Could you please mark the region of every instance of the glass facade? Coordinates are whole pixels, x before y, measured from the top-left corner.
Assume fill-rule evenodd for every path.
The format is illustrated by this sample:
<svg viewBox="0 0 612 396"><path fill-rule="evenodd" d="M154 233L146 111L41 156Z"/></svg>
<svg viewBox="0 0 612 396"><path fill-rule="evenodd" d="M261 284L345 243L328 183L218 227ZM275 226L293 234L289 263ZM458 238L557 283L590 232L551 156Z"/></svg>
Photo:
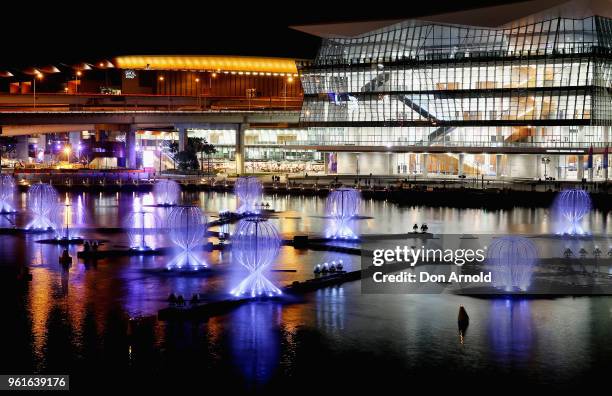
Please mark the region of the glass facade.
<svg viewBox="0 0 612 396"><path fill-rule="evenodd" d="M316 60L299 68L305 96L300 123L309 130L300 143L324 145L403 146L447 145L454 146L600 147L607 143L612 117L611 74L612 20L597 16L583 19L556 18L527 25L504 28L469 27L410 20L354 37L325 38Z"/></svg>

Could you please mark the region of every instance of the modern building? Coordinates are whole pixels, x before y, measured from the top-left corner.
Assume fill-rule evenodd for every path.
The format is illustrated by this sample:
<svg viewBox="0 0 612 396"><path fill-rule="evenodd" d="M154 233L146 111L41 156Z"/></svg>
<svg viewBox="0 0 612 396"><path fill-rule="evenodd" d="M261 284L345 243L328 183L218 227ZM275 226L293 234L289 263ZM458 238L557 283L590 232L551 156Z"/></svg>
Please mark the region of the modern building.
<svg viewBox="0 0 612 396"><path fill-rule="evenodd" d="M302 90L294 59L262 57L183 55L133 55L88 63L48 65L0 71L0 138L9 137L17 140L9 153L4 152L4 165L44 167L50 164L66 167L81 163L91 167L170 168L175 165L169 155L169 144L174 140L183 148L188 137L203 137L216 146L215 167L219 170L242 173L246 170L287 170L314 166L323 160L313 149L282 149L284 142L294 140L305 132L298 124L302 98Z"/></svg>
<svg viewBox="0 0 612 396"><path fill-rule="evenodd" d="M324 154L326 172L344 174L456 175L467 174L519 178L600 179L607 178L607 147L611 139L612 113L612 2L608 0L576 0L568 1L538 0L407 20L300 26L294 28L324 38L315 60L299 67L304 93L300 122L307 132L298 144L315 147Z"/></svg>

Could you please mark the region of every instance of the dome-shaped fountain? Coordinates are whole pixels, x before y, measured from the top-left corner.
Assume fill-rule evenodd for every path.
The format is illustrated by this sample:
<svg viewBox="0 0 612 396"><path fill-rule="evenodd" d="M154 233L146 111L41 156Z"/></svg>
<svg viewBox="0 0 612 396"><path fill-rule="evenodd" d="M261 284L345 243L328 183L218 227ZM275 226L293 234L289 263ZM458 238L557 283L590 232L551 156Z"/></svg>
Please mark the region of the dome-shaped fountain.
<svg viewBox="0 0 612 396"><path fill-rule="evenodd" d="M170 237L173 243L180 249L180 253L167 265L168 269L181 269L185 268L198 269L206 267L206 263L193 252L197 247L201 247L206 234L207 218L198 207L192 206L173 207L168 216L167 225L170 231Z"/></svg>
<svg viewBox="0 0 612 396"><path fill-rule="evenodd" d="M488 248L487 257L487 263L491 271L493 285L497 288L506 291L527 291L531 283L531 279L538 256L538 252L534 243L530 240L526 238L517 236L505 236L494 240Z"/></svg>
<svg viewBox="0 0 612 396"><path fill-rule="evenodd" d="M354 221L359 215L359 208L361 200L361 196L358 190L351 188L339 188L332 191L327 198L326 205L326 212L329 222L326 237L336 239L357 239L358 237Z"/></svg>
<svg viewBox="0 0 612 396"><path fill-rule="evenodd" d="M143 210L142 208L137 208L126 217L123 224L130 241L130 250L147 251L155 249L157 236L163 227L162 223L158 216L152 212Z"/></svg>
<svg viewBox="0 0 612 396"><path fill-rule="evenodd" d="M567 224L565 232L566 234L575 235L582 235L585 233L580 224L585 215L587 215L591 209L591 199L589 194L587 191L580 189L568 189L558 193L555 203L555 208L565 220Z"/></svg>
<svg viewBox="0 0 612 396"><path fill-rule="evenodd" d="M266 219L255 217L250 217L240 220L237 224L231 239L231 251L234 260L246 268L251 274L230 292L236 296L248 296L252 297L265 296L270 297L280 295L281 291L269 280L265 276L265 270L273 263L279 252L281 244L281 239L276 227Z"/></svg>
<svg viewBox="0 0 612 396"><path fill-rule="evenodd" d="M180 193L180 186L176 181L167 179L159 179L155 184L153 188L153 193L155 200L156 204L162 206L170 206L177 205L179 201Z"/></svg>
<svg viewBox="0 0 612 396"><path fill-rule="evenodd" d="M40 231L57 229L58 211L58 194L54 187L48 184L39 183L33 185L28 189L27 198L27 207L32 215L32 219L26 227L26 229Z"/></svg>
<svg viewBox="0 0 612 396"><path fill-rule="evenodd" d="M5 214L12 213L16 212L14 205L14 195L16 187L13 177L9 175L4 175L0 174L0 214Z"/></svg>
<svg viewBox="0 0 612 396"><path fill-rule="evenodd" d="M239 177L236 181L234 187L234 191L239 203L237 212L241 214L256 214L260 212L257 208L257 203L262 200L263 188L261 181L257 177L250 176L246 177Z"/></svg>

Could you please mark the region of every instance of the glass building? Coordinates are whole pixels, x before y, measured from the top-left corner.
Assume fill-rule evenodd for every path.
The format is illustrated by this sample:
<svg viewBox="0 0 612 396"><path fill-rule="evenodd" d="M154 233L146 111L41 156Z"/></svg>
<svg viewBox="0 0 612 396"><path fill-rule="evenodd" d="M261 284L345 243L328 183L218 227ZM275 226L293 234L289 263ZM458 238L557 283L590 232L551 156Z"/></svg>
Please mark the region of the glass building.
<svg viewBox="0 0 612 396"><path fill-rule="evenodd" d="M612 120L612 4L608 1L532 1L527 8L513 4L414 20L392 21L369 31L364 23L295 28L324 37L316 59L299 67L305 97L300 119L301 126L308 129L306 141L325 152L326 171L340 173L474 175L535 178L553 177L558 179L607 178L607 161L603 157L607 150Z"/></svg>

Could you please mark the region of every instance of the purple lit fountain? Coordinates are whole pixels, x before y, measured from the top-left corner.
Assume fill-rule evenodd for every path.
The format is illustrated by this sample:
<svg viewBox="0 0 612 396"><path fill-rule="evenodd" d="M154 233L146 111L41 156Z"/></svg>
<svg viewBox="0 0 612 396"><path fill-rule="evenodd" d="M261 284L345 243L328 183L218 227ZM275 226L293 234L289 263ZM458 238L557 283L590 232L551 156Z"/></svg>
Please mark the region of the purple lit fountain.
<svg viewBox="0 0 612 396"><path fill-rule="evenodd" d="M167 179L161 179L156 182L153 188L153 195L154 195L156 204L162 206L173 206L177 204L179 200L180 192L180 186L176 181Z"/></svg>
<svg viewBox="0 0 612 396"><path fill-rule="evenodd" d="M54 187L48 184L38 183L40 184L35 184L30 187L27 194L27 206L33 217L26 227L26 229L34 231L44 231L56 229L56 224L58 201L58 194Z"/></svg>
<svg viewBox="0 0 612 396"><path fill-rule="evenodd" d="M155 249L156 241L156 237L159 233L162 226L160 219L155 213L147 211L141 208L135 208L135 210L128 215L124 222L124 227L128 235L130 242L130 249L140 251L150 251Z"/></svg>
<svg viewBox="0 0 612 396"><path fill-rule="evenodd" d="M13 177L9 175L0 175L0 214L7 214L16 212L14 205L14 195L16 187Z"/></svg>
<svg viewBox="0 0 612 396"><path fill-rule="evenodd" d="M568 189L558 193L554 206L557 212L566 220L567 224L565 231L563 233L571 235L583 235L586 234L580 224L584 216L588 214L591 208L591 200L588 192L581 189Z"/></svg>
<svg viewBox="0 0 612 396"><path fill-rule="evenodd" d="M505 236L494 240L488 248L487 259L487 264L491 270L493 285L497 288L509 292L518 290L524 292L528 290L538 257L538 252L534 243L530 240L526 238L517 236Z"/></svg>
<svg viewBox="0 0 612 396"><path fill-rule="evenodd" d="M207 218L198 207L192 206L182 206L173 208L169 214L167 221L171 239L174 244L181 249L180 253L171 261L167 265L167 269L182 269L186 268L196 270L207 267L206 263L194 253L194 249L202 245L206 232Z"/></svg>
<svg viewBox="0 0 612 396"><path fill-rule="evenodd" d="M352 188L339 188L332 191L327 198L326 205L326 214L330 221L327 230L326 237L334 239L358 239L354 220L358 217L361 198L359 191Z"/></svg>
<svg viewBox="0 0 612 396"><path fill-rule="evenodd" d="M256 177L249 176L247 177L239 177L235 183L234 190L239 203L240 204L237 210L238 213L243 214L258 214L259 210L256 208L257 203L261 201L263 193L263 187L261 181Z"/></svg>
<svg viewBox="0 0 612 396"><path fill-rule="evenodd" d="M241 219L237 224L231 239L233 259L249 270L249 275L235 288L231 292L234 296L267 297L277 296L281 294L281 290L265 277L266 268L272 264L279 252L281 244L281 238L276 228L266 219L255 217Z"/></svg>

